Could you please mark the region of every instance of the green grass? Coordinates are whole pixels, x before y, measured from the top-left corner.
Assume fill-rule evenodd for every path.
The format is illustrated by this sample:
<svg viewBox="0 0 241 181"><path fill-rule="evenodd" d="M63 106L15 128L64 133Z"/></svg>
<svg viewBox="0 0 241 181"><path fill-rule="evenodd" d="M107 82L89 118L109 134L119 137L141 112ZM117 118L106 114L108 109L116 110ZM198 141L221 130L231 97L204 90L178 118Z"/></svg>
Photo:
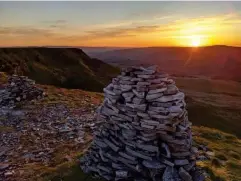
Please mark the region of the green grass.
<svg viewBox="0 0 241 181"><path fill-rule="evenodd" d="M237 82L231 81L217 80L213 80L205 78L194 78L176 77L175 80L178 87L182 91L186 94L186 100L188 107L189 118L193 123L194 125L207 127L214 128L221 130L225 132L233 134L241 138L241 126L240 122L241 118L241 84Z"/></svg>
<svg viewBox="0 0 241 181"><path fill-rule="evenodd" d="M212 180L216 181L217 180L221 180L219 181L226 180L234 180L236 181L241 180L241 174L240 170L241 166L241 162L240 158L241 154L241 140L236 137L233 135L219 131L219 130L203 127L193 127L193 131L197 134L194 137L195 142L199 144L203 144L208 146L211 150L215 152L215 157L210 161L206 162L202 162L198 163L210 174Z"/></svg>
<svg viewBox="0 0 241 181"><path fill-rule="evenodd" d="M6 73L2 72L0 72L0 84L3 84L7 82L7 77Z"/></svg>
<svg viewBox="0 0 241 181"><path fill-rule="evenodd" d="M215 152L215 157L208 161L198 162L198 165L204 169L205 169L209 176L206 180L217 181L241 181L241 174L240 170L241 166L241 162L239 158L241 155L241 141L236 137L230 134L225 133L218 130L204 127L193 127L193 132L195 133L194 140L195 144L203 144L208 146L208 148ZM76 181L80 180L93 181L99 181L98 179L94 179L89 175L84 174L79 167L77 163L65 163L46 173L42 175L39 179L45 181L49 180L54 181ZM74 158L78 158L81 156L79 155Z"/></svg>
<svg viewBox="0 0 241 181"><path fill-rule="evenodd" d="M207 127L214 128L233 134L239 137L241 137L241 131L240 133L241 128L240 119L241 112L235 108L226 108L210 105L210 104L197 101L191 98L187 98L189 119L194 122L193 123L194 125ZM222 115L226 113L226 116ZM227 116L230 115L232 116Z"/></svg>

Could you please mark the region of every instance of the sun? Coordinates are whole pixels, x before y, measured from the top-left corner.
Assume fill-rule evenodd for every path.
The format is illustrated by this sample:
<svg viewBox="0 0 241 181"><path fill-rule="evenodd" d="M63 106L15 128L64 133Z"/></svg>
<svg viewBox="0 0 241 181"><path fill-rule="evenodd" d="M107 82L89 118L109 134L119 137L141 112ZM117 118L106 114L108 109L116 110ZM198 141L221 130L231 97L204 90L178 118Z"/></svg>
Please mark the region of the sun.
<svg viewBox="0 0 241 181"><path fill-rule="evenodd" d="M191 45L194 47L196 47L200 46L201 42L201 37L196 35L192 35L194 36L190 36L191 41Z"/></svg>

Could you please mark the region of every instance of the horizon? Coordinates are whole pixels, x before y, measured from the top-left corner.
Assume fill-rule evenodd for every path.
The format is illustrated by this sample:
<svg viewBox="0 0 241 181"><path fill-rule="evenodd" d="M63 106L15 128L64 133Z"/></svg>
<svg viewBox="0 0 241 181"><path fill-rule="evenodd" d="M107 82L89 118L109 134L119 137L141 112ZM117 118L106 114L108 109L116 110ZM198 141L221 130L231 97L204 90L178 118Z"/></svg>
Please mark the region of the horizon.
<svg viewBox="0 0 241 181"><path fill-rule="evenodd" d="M194 49L209 47L226 47L241 48L241 44L240 46L224 45L219 44L215 45L205 45L196 47L190 46L157 46L135 47L123 47L105 46L80 46L82 45L74 46L56 45L48 45L30 46L0 46L0 48L47 48L51 47L56 48L80 48L78 49L87 48L107 48L114 49L112 48L121 49L127 49L144 48L196 48Z"/></svg>
<svg viewBox="0 0 241 181"><path fill-rule="evenodd" d="M78 47L129 48L154 47L195 47L218 46L224 46L241 47L241 36L239 32L241 31L241 2L0 2L0 21L2 22L0 26L0 47L30 47L63 46Z"/></svg>

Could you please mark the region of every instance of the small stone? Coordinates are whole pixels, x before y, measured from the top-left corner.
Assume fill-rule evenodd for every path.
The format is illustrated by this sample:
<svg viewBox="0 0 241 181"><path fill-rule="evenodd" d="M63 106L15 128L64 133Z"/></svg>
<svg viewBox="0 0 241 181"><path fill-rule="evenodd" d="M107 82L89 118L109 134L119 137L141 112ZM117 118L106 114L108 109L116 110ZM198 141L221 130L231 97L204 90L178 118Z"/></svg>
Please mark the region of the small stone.
<svg viewBox="0 0 241 181"><path fill-rule="evenodd" d="M0 171L2 171L8 168L10 165L6 163L0 163Z"/></svg>
<svg viewBox="0 0 241 181"><path fill-rule="evenodd" d="M153 100L154 100L162 96L164 94L160 93L155 93L157 94L147 94L146 96L146 100L150 101Z"/></svg>
<svg viewBox="0 0 241 181"><path fill-rule="evenodd" d="M4 175L5 177L9 177L15 174L14 173L13 171L7 171L9 172L5 172Z"/></svg>
<svg viewBox="0 0 241 181"><path fill-rule="evenodd" d="M179 174L181 178L185 181L192 181L192 176L184 169L182 168L184 167L180 167L179 170Z"/></svg>
<svg viewBox="0 0 241 181"><path fill-rule="evenodd" d="M185 159L181 160L174 160L174 164L178 166L186 165L189 164L189 161Z"/></svg>

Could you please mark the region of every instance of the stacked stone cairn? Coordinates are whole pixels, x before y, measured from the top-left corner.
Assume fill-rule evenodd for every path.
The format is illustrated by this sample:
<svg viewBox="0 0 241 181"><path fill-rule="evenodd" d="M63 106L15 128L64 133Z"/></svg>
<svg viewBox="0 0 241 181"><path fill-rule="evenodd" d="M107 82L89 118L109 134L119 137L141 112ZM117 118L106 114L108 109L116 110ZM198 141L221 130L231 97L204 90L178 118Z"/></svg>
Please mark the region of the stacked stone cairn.
<svg viewBox="0 0 241 181"><path fill-rule="evenodd" d="M200 169L196 166L197 148L192 146L192 141L191 124L188 119L188 115L184 98L184 94L175 86L175 82L165 74L157 72L156 67L152 66L147 68L140 67L140 68L133 67L127 68L104 89L105 97L103 104L100 107L96 119L103 121L98 132L95 133L93 141L90 147L86 153L80 160L80 166L84 172L90 173L94 176L103 178L107 180L160 181L201 181L206 179Z"/></svg>
<svg viewBox="0 0 241 181"><path fill-rule="evenodd" d="M5 89L0 90L0 107L13 108L16 106L16 103L21 102L31 101L36 99L40 99L45 95L44 91L39 88L35 86L35 82L25 76L23 76L13 75L9 77L8 82L4 88Z"/></svg>

